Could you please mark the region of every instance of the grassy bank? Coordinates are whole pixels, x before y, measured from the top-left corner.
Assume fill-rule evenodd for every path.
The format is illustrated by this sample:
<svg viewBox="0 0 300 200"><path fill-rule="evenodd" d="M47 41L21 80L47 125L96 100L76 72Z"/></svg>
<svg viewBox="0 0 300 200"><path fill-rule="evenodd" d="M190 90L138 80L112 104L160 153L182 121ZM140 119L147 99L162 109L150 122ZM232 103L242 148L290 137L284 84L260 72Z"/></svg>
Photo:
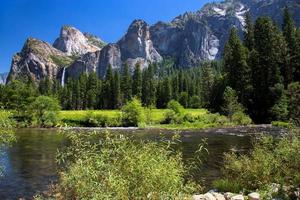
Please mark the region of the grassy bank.
<svg viewBox="0 0 300 200"><path fill-rule="evenodd" d="M145 123L138 125L143 128L152 128L175 129L198 129L214 127L223 126L228 126L233 125L226 117L218 114L211 114L208 110L204 109L184 109L185 117L181 123L174 123L166 124L164 123L168 109L145 109L144 113ZM62 125L75 126L81 126L79 127L88 126L117 127L122 126L121 120L122 112L119 110L100 110L78 111L73 111L60 111L59 118L61 119Z"/></svg>

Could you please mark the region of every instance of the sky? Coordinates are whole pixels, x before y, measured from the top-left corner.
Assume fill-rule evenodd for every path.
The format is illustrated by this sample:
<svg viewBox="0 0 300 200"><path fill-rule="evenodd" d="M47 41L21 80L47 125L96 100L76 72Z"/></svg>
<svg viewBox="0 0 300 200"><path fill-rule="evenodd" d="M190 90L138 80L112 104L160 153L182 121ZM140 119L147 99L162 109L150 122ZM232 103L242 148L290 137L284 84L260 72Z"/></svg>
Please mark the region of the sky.
<svg viewBox="0 0 300 200"><path fill-rule="evenodd" d="M144 19L148 24L153 24L159 21L169 22L175 17L186 12L199 10L203 5L212 0L0 0L0 73L9 72L12 56L16 53L20 51L24 43L28 37L33 37L48 42L52 44L59 34L60 28L64 25L70 25L75 27L84 32L92 33L107 42L115 42L123 36L131 22L135 19Z"/></svg>

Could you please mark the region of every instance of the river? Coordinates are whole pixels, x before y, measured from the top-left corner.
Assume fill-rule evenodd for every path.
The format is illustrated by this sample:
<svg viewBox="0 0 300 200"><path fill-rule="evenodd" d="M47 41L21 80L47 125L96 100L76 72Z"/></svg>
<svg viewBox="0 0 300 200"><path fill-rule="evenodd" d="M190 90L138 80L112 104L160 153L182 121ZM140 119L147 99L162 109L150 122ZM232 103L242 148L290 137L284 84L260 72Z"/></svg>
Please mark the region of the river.
<svg viewBox="0 0 300 200"><path fill-rule="evenodd" d="M17 141L10 147L5 148L1 160L5 167L3 176L0 180L0 200L12 200L22 198L31 199L33 195L48 190L48 185L57 181L57 168L55 159L57 150L58 149L67 145L67 141L58 130L52 129L16 129ZM184 160L191 158L204 138L207 139L208 154L197 177L208 187L212 181L220 176L220 168L222 165L222 160L224 153L232 150L244 153L249 151L252 147L252 142L253 134L259 132L263 132L276 135L280 134L283 130L266 126L254 127L215 129L211 129L195 131L185 131L181 132L182 148ZM113 130L117 134L131 135L136 139L142 139L159 140L162 132L166 138L170 138L174 133L173 131L153 130L140 130L130 129L128 130Z"/></svg>

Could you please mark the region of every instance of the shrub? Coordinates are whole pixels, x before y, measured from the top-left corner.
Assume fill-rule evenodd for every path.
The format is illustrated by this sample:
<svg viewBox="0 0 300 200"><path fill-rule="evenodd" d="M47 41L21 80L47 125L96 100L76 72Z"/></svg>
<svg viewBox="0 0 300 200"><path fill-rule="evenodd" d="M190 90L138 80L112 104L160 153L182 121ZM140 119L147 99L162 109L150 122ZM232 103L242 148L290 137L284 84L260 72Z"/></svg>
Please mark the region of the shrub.
<svg viewBox="0 0 300 200"><path fill-rule="evenodd" d="M293 126L293 124L288 122L276 121L272 121L272 126L286 128L292 128Z"/></svg>
<svg viewBox="0 0 300 200"><path fill-rule="evenodd" d="M54 98L46 96L40 96L35 99L35 100L29 107L29 112L37 122L37 125L44 127L48 127L55 126L58 122L58 118L60 107L58 100Z"/></svg>
<svg viewBox="0 0 300 200"><path fill-rule="evenodd" d="M184 177L186 174L181 155L173 152L166 143L144 142L133 141L123 136L112 136L108 133L103 137L99 137L99 133L92 133L76 134L70 133L66 135L72 143L65 151L59 153L58 160L62 161L68 168L61 175L58 188L65 199L129 199L182 199L184 195L193 192L195 188L195 184L185 184Z"/></svg>
<svg viewBox="0 0 300 200"><path fill-rule="evenodd" d="M288 87L287 94L289 102L288 108L289 112L289 115L292 121L295 125L300 126L300 89L300 82L294 82L296 83L291 83Z"/></svg>
<svg viewBox="0 0 300 200"><path fill-rule="evenodd" d="M168 109L173 110L176 114L181 115L184 113L184 107L178 102L174 100L172 100L168 103L167 107Z"/></svg>
<svg viewBox="0 0 300 200"><path fill-rule="evenodd" d="M144 113L143 108L141 103L139 99L134 98L134 99L127 103L122 109L122 120L123 126L138 126L139 124L144 122Z"/></svg>
<svg viewBox="0 0 300 200"><path fill-rule="evenodd" d="M190 104L191 108L195 108L196 109L201 107L201 98L198 96L193 96L190 101Z"/></svg>
<svg viewBox="0 0 300 200"><path fill-rule="evenodd" d="M177 115L175 111L171 110L167 110L164 115L165 115L164 121L161 123L166 124L178 124L182 123L181 117L178 114Z"/></svg>
<svg viewBox="0 0 300 200"><path fill-rule="evenodd" d="M263 188L274 183L290 186L291 185L296 186L300 186L300 173L299 169L300 163L300 140L299 136L293 135L289 135L282 138L278 141L270 136L263 136L260 141L255 142L253 151L248 155L238 155L235 153L227 153L225 156L225 161L223 171L224 178L239 184L245 189L254 190Z"/></svg>
<svg viewBox="0 0 300 200"><path fill-rule="evenodd" d="M14 133L12 129L15 123L14 122L12 119L12 114L9 112L0 110L0 156L2 156L2 151L3 147L9 145L16 140ZM2 176L3 167L1 161L0 162L0 176Z"/></svg>
<svg viewBox="0 0 300 200"><path fill-rule="evenodd" d="M252 121L250 117L244 113L240 111L235 113L234 113L232 117L232 122L237 125L248 125L252 123Z"/></svg>
<svg viewBox="0 0 300 200"><path fill-rule="evenodd" d="M242 190L243 189L240 184L230 180L226 179L220 179L213 182L213 187L219 191L222 192L227 192L229 191L235 193L240 193Z"/></svg>

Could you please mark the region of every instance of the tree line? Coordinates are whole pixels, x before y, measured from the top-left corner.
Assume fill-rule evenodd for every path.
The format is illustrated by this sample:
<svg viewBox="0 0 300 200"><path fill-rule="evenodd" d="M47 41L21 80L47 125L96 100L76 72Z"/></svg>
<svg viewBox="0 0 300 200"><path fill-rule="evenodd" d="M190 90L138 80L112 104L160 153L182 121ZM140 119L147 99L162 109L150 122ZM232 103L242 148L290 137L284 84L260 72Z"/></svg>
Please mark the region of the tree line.
<svg viewBox="0 0 300 200"><path fill-rule="evenodd" d="M162 63L150 64L148 68L144 69L138 64L132 70L128 65L124 65L120 70L113 70L111 66L107 67L106 77L99 79L95 73L82 73L78 79L68 79L63 88L58 80L43 79L37 85L29 79L26 83L15 80L6 85L0 87L0 106L9 109L14 109L22 112L24 107L37 96L42 95L55 97L59 100L62 108L66 110L119 109L134 97L140 100L145 107L166 108L169 101L176 100L186 108L206 108L213 112L226 112L223 108L229 93L231 99L236 99L239 108L246 112L256 123L265 123L274 120L286 120L299 118L300 68L300 29L296 27L289 11L285 8L282 28L278 28L274 22L268 17L260 17L253 23L249 13L246 14L246 23L243 40L241 40L236 27L232 29L223 53L223 60L206 62L197 67L186 69L179 68L172 59L165 59Z"/></svg>

